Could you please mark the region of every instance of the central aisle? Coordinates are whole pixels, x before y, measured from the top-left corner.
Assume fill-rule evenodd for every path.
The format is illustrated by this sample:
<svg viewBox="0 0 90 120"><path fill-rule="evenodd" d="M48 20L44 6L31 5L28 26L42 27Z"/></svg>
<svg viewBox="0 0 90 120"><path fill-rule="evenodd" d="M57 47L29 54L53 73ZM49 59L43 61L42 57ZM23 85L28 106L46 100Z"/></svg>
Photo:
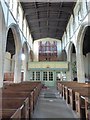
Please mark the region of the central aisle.
<svg viewBox="0 0 90 120"><path fill-rule="evenodd" d="M58 92L55 88L50 87L46 89L42 89L42 90L40 94L35 108L34 113L32 117L33 118L76 118L76 115L75 114L71 109L62 98L62 96L61 98Z"/></svg>

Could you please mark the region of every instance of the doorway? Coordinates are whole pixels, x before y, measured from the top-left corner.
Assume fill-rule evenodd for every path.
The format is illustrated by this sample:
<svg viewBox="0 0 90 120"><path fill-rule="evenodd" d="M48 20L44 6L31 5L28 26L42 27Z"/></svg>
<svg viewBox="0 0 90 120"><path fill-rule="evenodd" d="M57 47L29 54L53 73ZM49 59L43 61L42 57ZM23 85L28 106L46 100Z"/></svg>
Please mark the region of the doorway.
<svg viewBox="0 0 90 120"><path fill-rule="evenodd" d="M44 71L43 74L43 83L47 86L54 86L55 84L54 76L54 72L52 71Z"/></svg>

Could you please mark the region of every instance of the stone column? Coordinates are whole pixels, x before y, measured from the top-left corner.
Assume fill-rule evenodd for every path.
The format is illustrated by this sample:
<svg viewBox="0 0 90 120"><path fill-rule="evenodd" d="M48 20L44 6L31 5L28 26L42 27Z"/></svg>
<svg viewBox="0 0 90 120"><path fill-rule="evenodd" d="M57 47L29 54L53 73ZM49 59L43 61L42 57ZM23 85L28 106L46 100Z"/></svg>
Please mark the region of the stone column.
<svg viewBox="0 0 90 120"><path fill-rule="evenodd" d="M26 76L26 80L29 81L30 81L30 77L31 75L30 71L27 71ZM29 74L30 74L30 75L29 76Z"/></svg>
<svg viewBox="0 0 90 120"><path fill-rule="evenodd" d="M3 54L2 42L4 42L2 41L2 32L0 27L0 55L1 57L0 57L1 59L0 59L0 88L3 86L3 66L4 66L3 60L4 60L4 55ZM2 24L0 19L0 24ZM1 25L0 25L1 26Z"/></svg>
<svg viewBox="0 0 90 120"><path fill-rule="evenodd" d="M15 56L15 63L14 76L14 82L17 83L21 82L21 51L19 51Z"/></svg>
<svg viewBox="0 0 90 120"><path fill-rule="evenodd" d="M88 64L87 68L89 80L90 78L90 51L87 55L88 62L86 63Z"/></svg>
<svg viewBox="0 0 90 120"><path fill-rule="evenodd" d="M13 55L12 60L12 66L11 71L14 72L15 62L15 55Z"/></svg>
<svg viewBox="0 0 90 120"><path fill-rule="evenodd" d="M34 71L34 81L36 81L36 71Z"/></svg>
<svg viewBox="0 0 90 120"><path fill-rule="evenodd" d="M69 71L66 72L66 75L67 79L66 77L67 81L72 81L73 79L73 75L72 71L71 62L69 62Z"/></svg>
<svg viewBox="0 0 90 120"><path fill-rule="evenodd" d="M41 82L43 78L42 77L42 71L40 71L40 80Z"/></svg>
<svg viewBox="0 0 90 120"><path fill-rule="evenodd" d="M77 74L78 82L80 83L84 83L85 82L85 78L84 65L84 59L82 54L78 53L77 54L77 58L76 56L77 62Z"/></svg>
<svg viewBox="0 0 90 120"><path fill-rule="evenodd" d="M28 81L27 78L28 73L27 68L27 61L26 60L22 61L25 63L23 63L24 67L24 77L23 81Z"/></svg>
<svg viewBox="0 0 90 120"><path fill-rule="evenodd" d="M26 81L29 81L28 76L29 72L28 74L28 62L26 62Z"/></svg>
<svg viewBox="0 0 90 120"><path fill-rule="evenodd" d="M6 32L4 18L2 12L3 14L2 10L1 5L0 3L0 88L3 87L3 83L4 71L4 63L5 49L6 36Z"/></svg>
<svg viewBox="0 0 90 120"><path fill-rule="evenodd" d="M25 58L23 62L24 69L23 67L24 71L24 81L28 81L28 63L29 57L27 56L29 56L28 51L25 46L24 51Z"/></svg>
<svg viewBox="0 0 90 120"><path fill-rule="evenodd" d="M57 83L56 76L56 71L53 71L53 78L55 88L56 86L56 81Z"/></svg>

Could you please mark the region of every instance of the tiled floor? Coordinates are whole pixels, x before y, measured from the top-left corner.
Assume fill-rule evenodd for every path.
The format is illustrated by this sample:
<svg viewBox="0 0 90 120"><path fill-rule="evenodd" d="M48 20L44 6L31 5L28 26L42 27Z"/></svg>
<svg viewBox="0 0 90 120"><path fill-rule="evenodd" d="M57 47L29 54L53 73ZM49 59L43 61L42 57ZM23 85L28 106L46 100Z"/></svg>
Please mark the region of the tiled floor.
<svg viewBox="0 0 90 120"><path fill-rule="evenodd" d="M56 89L51 87L51 88L49 87L48 89L44 89L42 90L37 102L34 112L34 113L32 117L33 118L74 118L78 117L76 115L66 103L62 98L63 97L60 97L59 93Z"/></svg>

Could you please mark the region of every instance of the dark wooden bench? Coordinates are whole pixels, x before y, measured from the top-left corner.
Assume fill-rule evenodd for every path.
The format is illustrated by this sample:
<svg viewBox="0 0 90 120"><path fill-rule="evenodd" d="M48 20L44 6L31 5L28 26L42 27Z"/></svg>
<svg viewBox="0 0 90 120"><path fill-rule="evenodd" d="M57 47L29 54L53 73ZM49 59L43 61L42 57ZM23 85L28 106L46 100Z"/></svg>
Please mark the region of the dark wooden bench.
<svg viewBox="0 0 90 120"><path fill-rule="evenodd" d="M90 95L89 97L85 97L85 107L86 119L89 120L90 120Z"/></svg>
<svg viewBox="0 0 90 120"><path fill-rule="evenodd" d="M64 83L63 88L63 97L66 101L67 103L71 105L72 109L75 110L75 90L76 90L79 89L77 90L84 88L82 87L86 87L90 86L90 84L86 85L88 84L83 83L71 82L72 83L68 82L70 83L66 82L68 83Z"/></svg>
<svg viewBox="0 0 90 120"><path fill-rule="evenodd" d="M75 109L76 111L75 102L75 91L78 91L76 90L81 91L82 91L82 89L86 87L86 85L77 84L79 85L69 87L67 88L68 92L68 96L67 94L69 102L69 103L74 111ZM87 86L87 87L88 87L89 86Z"/></svg>
<svg viewBox="0 0 90 120"><path fill-rule="evenodd" d="M66 98L66 94L69 92L67 92L69 87L70 88L73 88L71 89L76 88L89 86L87 84L83 83L72 82L70 83L71 82L64 84L63 87L64 90L62 91L64 92L63 95L65 95ZM66 90L65 91L65 89L66 89Z"/></svg>
<svg viewBox="0 0 90 120"><path fill-rule="evenodd" d="M5 84L9 83L13 83L14 79L14 73L12 72L7 72L9 73L4 73L4 82Z"/></svg>
<svg viewBox="0 0 90 120"><path fill-rule="evenodd" d="M16 118L14 119L18 118L21 118L21 109L19 107L16 111L16 109L4 109L0 110L0 118L2 118L2 120L10 118L8 119L12 118Z"/></svg>
<svg viewBox="0 0 90 120"><path fill-rule="evenodd" d="M90 87L86 88L82 88L84 89L78 91L78 89L75 93L75 98L76 110L77 114L81 117L79 118L85 118L86 119L87 118L87 114L85 110L86 109L85 106L85 97L90 97L90 93L89 90L90 92Z"/></svg>
<svg viewBox="0 0 90 120"><path fill-rule="evenodd" d="M20 109L21 111L21 118L29 118L29 114L28 110L29 106L29 99L27 98L12 98L6 97L8 98L0 98L1 101L2 99L2 108L0 110L5 111L3 110L7 110L11 111L12 114L13 111L11 110L15 110L16 113L17 109L20 113ZM2 113L2 117L3 116L6 117L8 115L4 116L6 115L3 115L5 113ZM19 114L18 112L17 114ZM14 114L14 113L13 113L13 114Z"/></svg>
<svg viewBox="0 0 90 120"><path fill-rule="evenodd" d="M4 86L4 93L8 91L10 93L9 97L10 95L15 97L16 96L18 95L13 96L15 95L11 95L10 91L11 92L12 91L14 93L19 92L17 93L22 94L22 97L25 92L29 94L29 103L30 107L29 105L30 111L30 116L33 112L33 111L35 104L37 100L37 98L41 89L41 85L42 87L41 83L35 83L31 82L33 83L29 82L21 82L23 83L13 84L12 84ZM7 92L5 96L7 96L8 93Z"/></svg>
<svg viewBox="0 0 90 120"><path fill-rule="evenodd" d="M8 98L28 98L29 100L29 104L28 102L29 106L28 108L29 112L29 118L30 116L31 112L30 114L31 110L31 97L29 92L20 92L12 91L14 92L10 91L12 92L8 91L10 92L7 91L9 90L5 91L3 89L2 93L2 97L7 99ZM26 105L27 105L27 104L26 103ZM33 107L33 106L32 105L32 107Z"/></svg>
<svg viewBox="0 0 90 120"><path fill-rule="evenodd" d="M73 110L76 110L77 114L79 115L80 119L84 118L85 119L89 118L90 120L90 115L89 117L90 113L88 109L87 111L88 107L84 107L87 106L89 104L87 100L83 99L84 97L87 98L85 97L90 97L90 92L89 94L90 88L90 83L87 84L85 83L69 82L60 82L57 84L57 88L62 91L62 96L66 101L69 105L70 104Z"/></svg>
<svg viewBox="0 0 90 120"><path fill-rule="evenodd" d="M11 88L20 86L20 89L18 88L20 90L24 89L22 90L28 90L26 89L30 90L34 90L34 103L36 103L37 98L40 92L42 85L40 82L34 82L36 83L32 82L23 82L20 84L12 84L7 87L11 87L9 88L13 87ZM25 89L25 87L26 87L26 88Z"/></svg>
<svg viewBox="0 0 90 120"><path fill-rule="evenodd" d="M65 90L65 86L67 86L69 84L70 85L78 83L75 81L61 81L57 83L58 86L57 87L63 98L66 99Z"/></svg>
<svg viewBox="0 0 90 120"><path fill-rule="evenodd" d="M2 95L3 102L2 103L2 116L5 117L5 116L7 117L8 115L8 118L16 118L14 117L19 118L30 118L33 112L37 99L38 96L42 87L42 86L41 82L22 82L20 83L14 83L10 84L6 85L8 84L4 85L4 86L1 91ZM19 105L20 102L22 105L22 107L19 106ZM22 99L23 104L21 103L20 99ZM16 103L18 100L19 103ZM9 99L9 103L8 101ZM15 99L16 101L14 101ZM26 99L23 99L24 98Z"/></svg>

